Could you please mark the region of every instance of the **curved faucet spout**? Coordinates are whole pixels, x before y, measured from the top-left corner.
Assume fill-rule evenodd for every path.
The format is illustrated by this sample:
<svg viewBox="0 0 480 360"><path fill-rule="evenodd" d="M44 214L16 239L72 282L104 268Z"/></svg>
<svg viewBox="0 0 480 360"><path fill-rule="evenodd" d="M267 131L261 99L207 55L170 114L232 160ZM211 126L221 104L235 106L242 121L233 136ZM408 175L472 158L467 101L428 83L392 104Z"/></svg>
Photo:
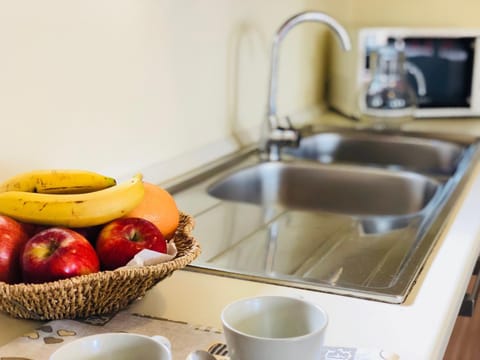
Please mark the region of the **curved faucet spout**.
<svg viewBox="0 0 480 360"><path fill-rule="evenodd" d="M276 101L278 81L278 66L279 48L282 41L289 31L298 24L305 22L319 22L328 25L334 32L337 36L344 50L350 50L351 46L351 42L347 32L337 21L330 16L322 12L307 11L296 15L287 20L277 31L274 37L271 53L271 63L268 102L268 111L265 128L268 128L268 135L263 139L264 143L261 146L270 161L275 161L280 160L281 150L281 146L298 146L300 139L300 132L294 128L287 117L285 120L287 126L281 126L280 121L277 115L277 106Z"/></svg>
<svg viewBox="0 0 480 360"><path fill-rule="evenodd" d="M284 23L277 31L274 37L271 53L271 59L270 80L268 102L268 119L270 123L270 128L274 129L279 127L277 116L277 107L276 100L278 81L278 62L279 48L282 41L289 31L298 24L305 22L318 22L326 24L332 29L339 39L344 50L350 50L351 46L351 42L347 32L344 27L337 22L334 18L322 12L307 11L293 16Z"/></svg>

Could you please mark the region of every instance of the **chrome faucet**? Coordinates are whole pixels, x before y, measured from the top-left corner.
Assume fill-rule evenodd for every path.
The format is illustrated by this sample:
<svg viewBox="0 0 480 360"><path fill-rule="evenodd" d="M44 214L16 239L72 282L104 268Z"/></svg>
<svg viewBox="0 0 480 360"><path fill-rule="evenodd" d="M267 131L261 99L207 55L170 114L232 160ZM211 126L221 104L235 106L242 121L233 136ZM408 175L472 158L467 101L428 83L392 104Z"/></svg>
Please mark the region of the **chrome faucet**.
<svg viewBox="0 0 480 360"><path fill-rule="evenodd" d="M268 160L275 161L280 160L281 146L298 146L300 139L300 134L298 130L294 128L287 116L285 119L285 126L281 126L277 111L276 99L278 84L278 61L280 44L290 30L297 25L304 22L318 22L326 24L332 29L339 39L344 50L350 50L351 44L347 31L334 19L328 15L322 12L307 11L295 15L287 20L277 31L274 37L271 53L271 61L268 102L267 125L268 132L264 140L263 149L266 153Z"/></svg>

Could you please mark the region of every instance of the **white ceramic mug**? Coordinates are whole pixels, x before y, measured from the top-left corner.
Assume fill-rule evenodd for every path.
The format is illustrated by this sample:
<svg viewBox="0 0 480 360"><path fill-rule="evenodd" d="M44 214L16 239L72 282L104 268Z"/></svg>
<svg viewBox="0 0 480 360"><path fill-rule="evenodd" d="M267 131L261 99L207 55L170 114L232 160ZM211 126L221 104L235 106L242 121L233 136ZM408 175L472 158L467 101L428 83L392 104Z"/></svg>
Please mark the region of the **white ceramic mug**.
<svg viewBox="0 0 480 360"><path fill-rule="evenodd" d="M328 317L325 311L317 305L297 298L281 296L260 296L236 301L226 306L222 311L221 318L229 353L230 360L263 360L267 359L284 360L315 360L320 358Z"/></svg>
<svg viewBox="0 0 480 360"><path fill-rule="evenodd" d="M134 360L172 360L170 340L162 336L153 336L151 337L138 334L128 333L104 333L80 338L64 345L58 349L50 356L50 360Z"/></svg>

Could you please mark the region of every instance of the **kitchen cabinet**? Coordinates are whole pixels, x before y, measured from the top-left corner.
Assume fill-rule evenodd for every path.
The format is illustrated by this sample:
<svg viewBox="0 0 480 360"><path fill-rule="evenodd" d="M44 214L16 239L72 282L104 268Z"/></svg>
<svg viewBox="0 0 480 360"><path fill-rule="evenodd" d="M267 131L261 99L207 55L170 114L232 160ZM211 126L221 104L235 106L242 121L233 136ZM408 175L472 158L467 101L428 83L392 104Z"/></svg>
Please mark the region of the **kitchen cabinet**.
<svg viewBox="0 0 480 360"><path fill-rule="evenodd" d="M459 316L456 321L454 327L447 349L445 353L444 360L476 360L480 358L480 308L475 300L475 305L472 316ZM476 281L478 277L479 263L478 260L468 288L468 294L472 294L474 291Z"/></svg>

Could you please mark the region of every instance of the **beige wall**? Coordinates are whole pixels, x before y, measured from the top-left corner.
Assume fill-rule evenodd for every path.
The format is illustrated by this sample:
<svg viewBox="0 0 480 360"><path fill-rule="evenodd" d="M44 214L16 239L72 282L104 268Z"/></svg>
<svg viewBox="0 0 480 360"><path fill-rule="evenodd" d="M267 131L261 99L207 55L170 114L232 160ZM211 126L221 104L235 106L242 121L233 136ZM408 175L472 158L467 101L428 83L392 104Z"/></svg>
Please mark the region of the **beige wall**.
<svg viewBox="0 0 480 360"><path fill-rule="evenodd" d="M476 27L480 27L480 2L477 0L404 0L400 1L386 0L351 0L351 15L350 20L353 24L377 26L389 25L394 26L445 26Z"/></svg>
<svg viewBox="0 0 480 360"><path fill-rule="evenodd" d="M107 172L115 176L136 171L156 162L170 159L230 136L243 128L258 127L265 114L271 38L278 26L292 14L313 7L321 8L330 1L290 0L70 0L0 0L0 150L1 178L34 168L84 168ZM291 32L282 49L280 80L281 86L279 105L281 112L291 112L319 103L323 97L322 77L324 37L325 28L308 26Z"/></svg>
<svg viewBox="0 0 480 360"><path fill-rule="evenodd" d="M265 115L271 39L278 26L292 14L307 9L324 10L344 23L431 24L478 25L480 4L473 0L442 2L432 0L395 2L387 0L129 0L0 0L0 154L1 178L34 168L70 167L104 171L114 176L123 175L204 147L227 138L235 139L240 129L257 129ZM281 113L295 112L323 102L326 48L330 41L327 29L317 24L306 24L290 33L281 48L279 109Z"/></svg>

